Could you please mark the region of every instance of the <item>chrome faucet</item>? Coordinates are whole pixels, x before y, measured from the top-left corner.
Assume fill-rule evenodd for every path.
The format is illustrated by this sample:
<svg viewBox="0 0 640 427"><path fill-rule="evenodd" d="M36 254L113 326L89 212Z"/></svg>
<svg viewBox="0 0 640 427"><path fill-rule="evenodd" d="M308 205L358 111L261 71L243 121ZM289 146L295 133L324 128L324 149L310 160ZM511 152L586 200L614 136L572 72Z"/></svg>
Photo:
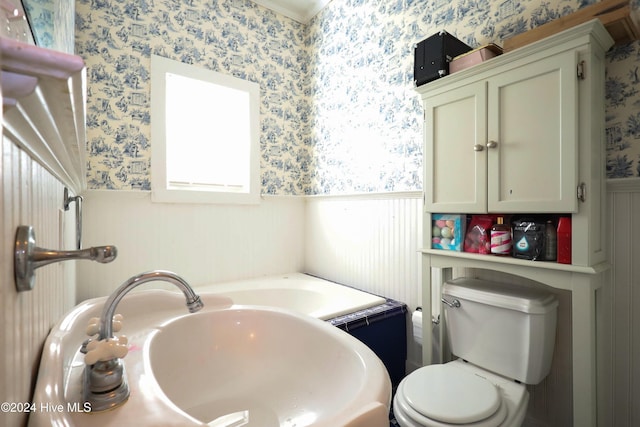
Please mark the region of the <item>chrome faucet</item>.
<svg viewBox="0 0 640 427"><path fill-rule="evenodd" d="M121 359L126 355L126 337L113 338L113 318L117 305L125 295L138 286L151 281L166 281L178 287L185 295L187 307L190 313L197 312L204 306L199 297L185 280L172 272L160 270L155 270L131 277L112 293L105 303L99 322L99 332L98 339L87 344L86 349L83 391L84 401L90 403L92 411L100 411L113 408L125 402L129 395L129 388L125 373L124 366Z"/></svg>

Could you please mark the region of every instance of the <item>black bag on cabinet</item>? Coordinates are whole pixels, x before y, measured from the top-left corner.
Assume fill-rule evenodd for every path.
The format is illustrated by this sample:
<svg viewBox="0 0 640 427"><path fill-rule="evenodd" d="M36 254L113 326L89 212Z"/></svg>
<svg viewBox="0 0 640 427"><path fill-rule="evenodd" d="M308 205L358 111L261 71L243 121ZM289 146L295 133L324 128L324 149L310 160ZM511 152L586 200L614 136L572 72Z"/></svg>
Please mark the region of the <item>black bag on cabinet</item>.
<svg viewBox="0 0 640 427"><path fill-rule="evenodd" d="M449 74L449 62L455 57L472 50L472 48L444 30L420 42L415 46L414 55L414 83L416 87L424 84Z"/></svg>

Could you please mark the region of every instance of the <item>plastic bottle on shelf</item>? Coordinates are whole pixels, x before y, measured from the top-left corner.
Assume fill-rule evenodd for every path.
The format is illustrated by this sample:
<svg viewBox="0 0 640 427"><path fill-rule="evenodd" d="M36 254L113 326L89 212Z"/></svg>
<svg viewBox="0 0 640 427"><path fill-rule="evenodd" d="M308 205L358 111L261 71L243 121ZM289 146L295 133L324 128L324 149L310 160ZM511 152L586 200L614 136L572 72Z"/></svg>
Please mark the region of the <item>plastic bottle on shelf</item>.
<svg viewBox="0 0 640 427"><path fill-rule="evenodd" d="M558 222L557 235L557 263L572 264L572 236L571 217L561 217Z"/></svg>
<svg viewBox="0 0 640 427"><path fill-rule="evenodd" d="M555 261L557 258L557 231L552 221L548 220L546 224L545 231L545 241L544 245L545 249L544 254L544 260L551 261Z"/></svg>
<svg viewBox="0 0 640 427"><path fill-rule="evenodd" d="M503 223L503 217L497 217L497 223L491 228L490 235L490 243L491 253L495 255L499 255L503 256L510 255L512 244L511 228L507 225Z"/></svg>

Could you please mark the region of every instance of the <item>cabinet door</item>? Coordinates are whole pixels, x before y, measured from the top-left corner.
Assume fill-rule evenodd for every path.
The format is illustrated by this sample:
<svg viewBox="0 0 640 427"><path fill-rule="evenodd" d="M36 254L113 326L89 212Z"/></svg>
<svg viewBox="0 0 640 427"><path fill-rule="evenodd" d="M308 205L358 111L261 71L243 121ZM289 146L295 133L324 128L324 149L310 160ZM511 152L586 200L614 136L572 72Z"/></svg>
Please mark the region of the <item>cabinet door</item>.
<svg viewBox="0 0 640 427"><path fill-rule="evenodd" d="M488 208L490 212L575 212L577 208L576 189L577 185L578 127L578 86L576 53L572 51L562 53L495 76L488 81L488 148L487 152L488 168Z"/></svg>
<svg viewBox="0 0 640 427"><path fill-rule="evenodd" d="M425 131L424 176L425 210L431 212L454 213L481 213L487 211L486 184L486 125L487 121L486 110L486 82L478 82L448 91L425 100Z"/></svg>

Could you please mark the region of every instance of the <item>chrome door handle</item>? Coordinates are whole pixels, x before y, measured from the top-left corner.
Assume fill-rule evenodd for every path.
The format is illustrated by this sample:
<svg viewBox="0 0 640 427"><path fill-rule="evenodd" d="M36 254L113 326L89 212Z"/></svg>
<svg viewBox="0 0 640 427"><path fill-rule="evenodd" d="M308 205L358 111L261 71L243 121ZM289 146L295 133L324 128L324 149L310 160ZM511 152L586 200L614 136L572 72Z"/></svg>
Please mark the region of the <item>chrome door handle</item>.
<svg viewBox="0 0 640 427"><path fill-rule="evenodd" d="M487 148L492 149L497 147L498 146L498 142L494 141L489 141L486 145Z"/></svg>
<svg viewBox="0 0 640 427"><path fill-rule="evenodd" d="M475 144L474 147L474 151L479 152L483 151L484 150L484 146L480 144Z"/></svg>

